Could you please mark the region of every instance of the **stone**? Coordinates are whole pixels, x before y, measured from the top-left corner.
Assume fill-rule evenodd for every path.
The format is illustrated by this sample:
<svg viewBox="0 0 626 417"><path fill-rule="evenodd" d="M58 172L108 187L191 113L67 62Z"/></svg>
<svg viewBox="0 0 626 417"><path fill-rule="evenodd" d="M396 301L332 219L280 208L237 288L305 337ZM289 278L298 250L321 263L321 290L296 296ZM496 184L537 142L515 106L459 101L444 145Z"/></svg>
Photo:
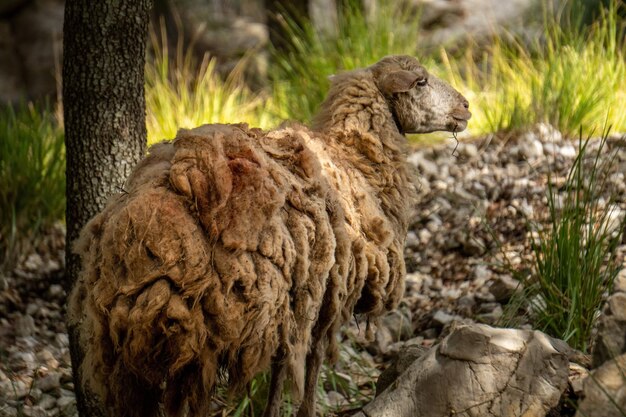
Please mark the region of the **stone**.
<svg viewBox="0 0 626 417"><path fill-rule="evenodd" d="M471 316L474 308L476 306L476 302L474 296L470 294L462 296L458 299L457 304L457 308L460 313L466 316Z"/></svg>
<svg viewBox="0 0 626 417"><path fill-rule="evenodd" d="M579 408L574 417L624 417L626 410L626 378L624 372L626 368L626 353L614 359L607 361L601 366L593 371L584 382L583 396L584 398L579 404Z"/></svg>
<svg viewBox="0 0 626 417"><path fill-rule="evenodd" d="M76 401L74 396L61 396L61 397L57 399L57 407L61 409L62 410L64 410L75 404Z"/></svg>
<svg viewBox="0 0 626 417"><path fill-rule="evenodd" d="M395 341L406 340L412 337L413 333L411 311L407 308L400 307L396 310L388 313L380 320L380 325L389 329L395 340Z"/></svg>
<svg viewBox="0 0 626 417"><path fill-rule="evenodd" d="M29 254L25 262L24 263L24 268L27 270L32 271L36 271L40 269L43 263L43 260L40 254L39 254L35 252L30 254Z"/></svg>
<svg viewBox="0 0 626 417"><path fill-rule="evenodd" d="M422 154L418 153L414 153L408 157L408 162L415 166L419 171L422 175L433 178L438 176L439 172L439 168L437 164L426 158Z"/></svg>
<svg viewBox="0 0 626 417"><path fill-rule="evenodd" d="M15 380L13 381L9 381L3 382L0 386L4 388L4 392L8 393L10 398L13 398L18 400L22 399L28 395L30 388L29 384L22 380Z"/></svg>
<svg viewBox="0 0 626 417"><path fill-rule="evenodd" d="M65 292L62 286L58 284L54 284L50 286L48 290L50 297L55 298L59 298L64 296Z"/></svg>
<svg viewBox="0 0 626 417"><path fill-rule="evenodd" d="M67 334L63 333L58 333L55 337L55 341L58 347L62 348L70 346L69 345L69 339Z"/></svg>
<svg viewBox="0 0 626 417"><path fill-rule="evenodd" d="M492 277L492 273L490 269L485 265L480 264L475 266L472 272L472 278L475 282L477 286L481 286L488 281Z"/></svg>
<svg viewBox="0 0 626 417"><path fill-rule="evenodd" d="M7 404L7 406L1 407L0 408L0 417L18 417L18 409L14 408Z"/></svg>
<svg viewBox="0 0 626 417"><path fill-rule="evenodd" d="M616 293L609 298L607 302L608 308L615 319L621 321L626 321L626 293L620 292L621 293Z"/></svg>
<svg viewBox="0 0 626 417"><path fill-rule="evenodd" d="M30 387L29 390L29 394L28 392L27 398L29 402L35 403L39 402L40 399L43 393L42 390L37 387Z"/></svg>
<svg viewBox="0 0 626 417"><path fill-rule="evenodd" d="M46 410L52 409L56 404L56 398L49 394L44 393L41 397L37 405Z"/></svg>
<svg viewBox="0 0 626 417"><path fill-rule="evenodd" d="M538 331L527 331L511 329L498 329L483 325L474 324L458 326L440 343L414 361L389 387L353 417L415 417L460 415L488 417L542 417L557 404L568 383L569 362L566 354L557 350L551 338Z"/></svg>
<svg viewBox="0 0 626 417"><path fill-rule="evenodd" d="M488 311L481 313L477 315L477 320L490 325L496 325L501 318L503 314L503 310L501 304L491 305ZM481 307L485 306L490 304L483 304Z"/></svg>
<svg viewBox="0 0 626 417"><path fill-rule="evenodd" d="M407 234L405 246L412 249L419 248L420 244L420 241L417 235L414 231L409 231Z"/></svg>
<svg viewBox="0 0 626 417"><path fill-rule="evenodd" d="M570 363L569 370L568 383L573 393L578 397L582 396L583 390L584 380L588 377L589 373L587 369L580 365L575 363Z"/></svg>
<svg viewBox="0 0 626 417"><path fill-rule="evenodd" d="M560 147L559 152L559 154L565 158L570 159L576 157L577 153L577 152L573 145L569 144Z"/></svg>
<svg viewBox="0 0 626 417"><path fill-rule="evenodd" d="M25 370L29 371L35 369L36 365L36 360L35 355L31 352L26 352L16 351L18 352L13 352L9 355L8 362L13 370Z"/></svg>
<svg viewBox="0 0 626 417"><path fill-rule="evenodd" d="M626 352L626 292L621 291L622 285L623 273L620 272L616 280L615 287L618 291L614 293L609 297L598 321L597 330L593 351L593 366L598 367L607 361L616 357Z"/></svg>
<svg viewBox="0 0 626 417"><path fill-rule="evenodd" d="M36 328L34 318L30 315L22 315L17 318L15 322L15 332L16 336L21 337L27 337L32 336L35 332Z"/></svg>
<svg viewBox="0 0 626 417"><path fill-rule="evenodd" d="M468 158L473 158L479 155L478 150L478 149L476 145L472 143L463 143L465 144L460 144L459 147L458 151L460 155L465 157Z"/></svg>
<svg viewBox="0 0 626 417"><path fill-rule="evenodd" d="M606 208L607 212L607 215L602 224L606 227L606 233L609 234L620 231L626 224L624 221L626 214L626 210L621 209L618 205L614 204Z"/></svg>
<svg viewBox="0 0 626 417"><path fill-rule="evenodd" d="M38 312L40 308L40 306L36 303L29 303L26 308L26 314L32 316L36 315Z"/></svg>
<svg viewBox="0 0 626 417"><path fill-rule="evenodd" d="M326 405L332 409L339 409L349 404L349 401L345 397L345 396L338 392L333 390L326 392Z"/></svg>
<svg viewBox="0 0 626 417"><path fill-rule="evenodd" d="M376 396L380 395L386 389L416 360L429 350L419 344L407 344L404 348L399 351L398 355L394 358L389 366L382 372L377 381L376 386ZM422 342L423 338L419 337L418 340Z"/></svg>
<svg viewBox="0 0 626 417"><path fill-rule="evenodd" d="M375 334L375 346L370 346L374 351L376 353L386 354L389 350L390 345L397 342L409 339L413 333L411 315L411 311L405 308L401 308L397 310L387 313L380 321Z"/></svg>
<svg viewBox="0 0 626 417"><path fill-rule="evenodd" d="M615 279L614 283L614 287L613 291L616 292L626 292L626 268L625 268L621 270L620 270Z"/></svg>
<svg viewBox="0 0 626 417"><path fill-rule="evenodd" d="M60 366L58 361L49 349L45 348L44 347L41 351L37 352L36 356L39 361L44 363L48 368L52 369L56 369Z"/></svg>
<svg viewBox="0 0 626 417"><path fill-rule="evenodd" d="M505 303L510 300L513 295L518 292L521 291L522 287L521 283L513 278L509 275L498 275L489 288L489 290L494 296L495 300L501 303Z"/></svg>
<svg viewBox="0 0 626 417"><path fill-rule="evenodd" d="M24 417L48 417L48 412L47 414L46 410L39 406L34 406L24 405L21 411Z"/></svg>
<svg viewBox="0 0 626 417"><path fill-rule="evenodd" d="M49 374L41 378L36 380L35 386L45 392L47 392L61 387L61 374L57 372L50 372Z"/></svg>
<svg viewBox="0 0 626 417"><path fill-rule="evenodd" d="M543 145L539 140L535 138L534 134L529 133L520 138L519 149L519 155L522 159L533 160L543 156L544 152Z"/></svg>
<svg viewBox="0 0 626 417"><path fill-rule="evenodd" d="M449 314L442 310L437 310L433 316L432 321L433 324L439 327L442 327L450 323L457 318L456 316Z"/></svg>

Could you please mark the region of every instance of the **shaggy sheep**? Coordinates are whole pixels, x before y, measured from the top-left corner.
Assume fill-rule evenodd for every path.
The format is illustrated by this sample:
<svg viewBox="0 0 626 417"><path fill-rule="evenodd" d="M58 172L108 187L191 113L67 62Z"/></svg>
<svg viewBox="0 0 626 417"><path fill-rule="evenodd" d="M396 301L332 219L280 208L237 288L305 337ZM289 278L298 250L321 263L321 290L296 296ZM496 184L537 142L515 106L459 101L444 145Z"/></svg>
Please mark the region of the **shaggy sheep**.
<svg viewBox="0 0 626 417"><path fill-rule="evenodd" d="M82 258L82 271L70 299L70 319L79 329L85 354L81 367L84 387L102 398L112 416L157 416L162 403L168 416L206 416L218 377L234 390L244 387L255 374L272 366L271 386L265 416L279 415L283 385L288 379L295 397L302 400L297 416L314 417L316 382L325 355L336 355L335 333L356 312L372 320L397 304L403 292L405 268L403 253L409 210L414 192L406 162L404 133L464 130L470 115L467 102L456 90L430 74L411 56L390 56L372 66L336 76L312 130L296 125L267 132L241 125L208 125L179 132L174 142L155 145L127 181L126 192L113 197L105 209L88 223L74 248Z"/></svg>

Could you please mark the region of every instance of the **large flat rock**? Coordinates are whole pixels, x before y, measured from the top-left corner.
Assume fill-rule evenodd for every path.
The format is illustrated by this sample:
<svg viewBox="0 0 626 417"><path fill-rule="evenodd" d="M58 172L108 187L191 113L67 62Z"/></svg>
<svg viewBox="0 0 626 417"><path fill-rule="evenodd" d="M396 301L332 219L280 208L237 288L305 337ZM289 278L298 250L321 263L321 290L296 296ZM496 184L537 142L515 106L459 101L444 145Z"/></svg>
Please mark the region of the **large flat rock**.
<svg viewBox="0 0 626 417"><path fill-rule="evenodd" d="M556 406L567 384L569 363L565 352L561 351L563 344L538 331L530 331L493 328L485 325L474 324L458 326L440 343L412 363L396 381L355 417L429 417L450 416L513 417L517 416L532 417L545 416L550 409Z"/></svg>

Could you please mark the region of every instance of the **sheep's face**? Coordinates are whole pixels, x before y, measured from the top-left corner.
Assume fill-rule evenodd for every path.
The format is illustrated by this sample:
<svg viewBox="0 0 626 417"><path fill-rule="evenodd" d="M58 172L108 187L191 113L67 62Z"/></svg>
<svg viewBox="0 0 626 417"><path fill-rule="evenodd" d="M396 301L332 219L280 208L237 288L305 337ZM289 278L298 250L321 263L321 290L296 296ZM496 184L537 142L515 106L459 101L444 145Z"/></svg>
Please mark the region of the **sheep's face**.
<svg viewBox="0 0 626 417"><path fill-rule="evenodd" d="M415 58L408 56L391 56L385 58L371 67L374 77L379 88L387 100L399 130L403 133L425 133L437 131L443 131L460 132L466 128L471 115L468 101L457 91L444 81L430 74Z"/></svg>

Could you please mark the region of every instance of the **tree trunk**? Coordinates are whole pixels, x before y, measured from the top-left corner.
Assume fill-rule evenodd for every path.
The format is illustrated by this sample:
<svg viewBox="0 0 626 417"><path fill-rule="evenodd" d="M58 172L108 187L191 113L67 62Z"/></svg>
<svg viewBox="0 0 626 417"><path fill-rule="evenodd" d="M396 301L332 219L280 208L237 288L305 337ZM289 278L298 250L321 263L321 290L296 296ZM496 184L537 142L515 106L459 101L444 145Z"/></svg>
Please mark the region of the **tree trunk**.
<svg viewBox="0 0 626 417"><path fill-rule="evenodd" d="M102 210L109 196L121 190L126 179L134 166L145 153L146 141L144 79L145 51L151 0L67 0L65 7L63 77L63 95L66 151L67 201L66 217L67 231L66 270L66 290L72 288L80 268L80 259L71 252L72 243L88 220ZM76 329L68 327L78 411L81 417L102 415L93 396L81 389L79 366L83 356Z"/></svg>

